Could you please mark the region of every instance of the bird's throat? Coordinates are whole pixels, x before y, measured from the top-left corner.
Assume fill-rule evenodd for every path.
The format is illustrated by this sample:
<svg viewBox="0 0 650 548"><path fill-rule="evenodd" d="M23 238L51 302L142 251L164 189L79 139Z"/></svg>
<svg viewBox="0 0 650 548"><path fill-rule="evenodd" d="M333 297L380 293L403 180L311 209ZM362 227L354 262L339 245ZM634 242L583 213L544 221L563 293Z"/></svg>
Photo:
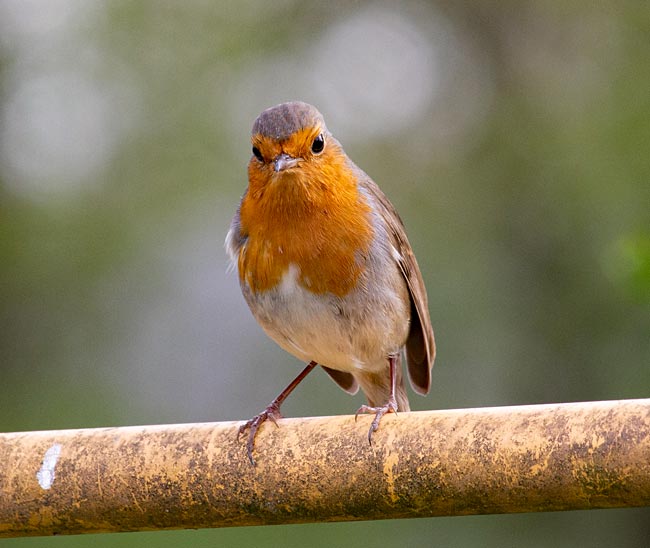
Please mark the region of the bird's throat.
<svg viewBox="0 0 650 548"><path fill-rule="evenodd" d="M320 177L310 177L307 170L297 170L257 188L252 178L240 210L242 233L247 234L247 241L239 256L239 278L255 293L271 290L277 286L290 268L297 268L297 281L303 288L317 294L331 293L340 297L349 293L362 275L373 235L369 206L360 192L352 173L344 171L337 173L319 171Z"/></svg>

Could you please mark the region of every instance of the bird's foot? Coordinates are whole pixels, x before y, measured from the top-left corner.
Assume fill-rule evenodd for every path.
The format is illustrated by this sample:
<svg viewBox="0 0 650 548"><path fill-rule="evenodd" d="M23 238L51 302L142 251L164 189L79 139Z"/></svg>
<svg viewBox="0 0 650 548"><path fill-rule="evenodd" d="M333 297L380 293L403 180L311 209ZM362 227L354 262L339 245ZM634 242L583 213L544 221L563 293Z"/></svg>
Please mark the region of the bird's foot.
<svg viewBox="0 0 650 548"><path fill-rule="evenodd" d="M248 421L239 428L238 433L238 440L246 430L249 430L246 448L247 448L247 454L251 465L255 466L253 455L254 444L256 435L259 428L266 420L269 420L277 426L277 419L283 418L282 417L279 404L274 401L263 411Z"/></svg>
<svg viewBox="0 0 650 548"><path fill-rule="evenodd" d="M368 440L370 445L372 445L372 435L378 428L382 417L387 413L397 413L398 409L397 403L394 397L391 397L385 405L377 407L374 407L366 405L362 405L357 411L355 415L355 422L357 419L359 414L369 413L370 414L374 413L375 415L370 427L368 434Z"/></svg>

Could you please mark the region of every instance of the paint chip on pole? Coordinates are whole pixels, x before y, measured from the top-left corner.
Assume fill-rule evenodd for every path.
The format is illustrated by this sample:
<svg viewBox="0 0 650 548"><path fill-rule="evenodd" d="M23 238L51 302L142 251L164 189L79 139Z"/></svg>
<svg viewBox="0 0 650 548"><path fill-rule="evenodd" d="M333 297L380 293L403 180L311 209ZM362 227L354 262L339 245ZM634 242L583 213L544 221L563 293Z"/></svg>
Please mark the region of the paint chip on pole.
<svg viewBox="0 0 650 548"><path fill-rule="evenodd" d="M35 474L42 489L47 490L51 488L55 478L55 470L57 462L61 453L61 444L55 443L47 450L44 456L41 469Z"/></svg>

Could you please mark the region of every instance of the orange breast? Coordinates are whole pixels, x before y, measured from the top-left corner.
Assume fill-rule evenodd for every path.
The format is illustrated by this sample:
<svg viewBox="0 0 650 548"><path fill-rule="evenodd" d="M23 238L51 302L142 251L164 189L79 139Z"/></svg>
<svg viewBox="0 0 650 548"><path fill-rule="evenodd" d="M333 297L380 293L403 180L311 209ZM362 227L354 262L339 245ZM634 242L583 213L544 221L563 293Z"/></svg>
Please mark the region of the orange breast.
<svg viewBox="0 0 650 548"><path fill-rule="evenodd" d="M238 262L240 278L256 293L271 289L279 283L291 264L299 268L298 284L316 294L330 293L342 297L355 287L364 269L373 234L370 218L370 207L358 190L355 175L334 151L327 157L319 158L319 164L307 164L298 169L270 176L251 163L249 167L249 187L240 207L241 233L249 238L240 253Z"/></svg>

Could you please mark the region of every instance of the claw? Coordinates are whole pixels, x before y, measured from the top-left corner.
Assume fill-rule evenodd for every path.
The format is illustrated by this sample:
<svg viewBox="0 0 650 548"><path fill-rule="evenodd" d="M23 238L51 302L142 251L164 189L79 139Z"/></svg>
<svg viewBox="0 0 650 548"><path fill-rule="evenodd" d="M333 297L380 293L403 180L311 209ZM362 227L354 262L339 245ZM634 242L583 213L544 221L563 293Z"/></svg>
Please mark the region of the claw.
<svg viewBox="0 0 650 548"><path fill-rule="evenodd" d="M255 466L255 461L253 457L254 444L256 435L259 428L266 420L269 420L278 426L277 419L282 418L280 411L278 406L272 403L265 410L248 421L239 428L237 436L238 440L245 431L249 430L248 438L246 446L248 458L252 466Z"/></svg>
<svg viewBox="0 0 650 548"><path fill-rule="evenodd" d="M358 409L355 415L355 422L356 422L358 415L362 413L374 413L375 415L370 427L368 434L368 440L370 445L372 445L372 435L378 428L382 417L387 413L393 413L397 414L398 408L396 400L394 398L390 398L388 402L384 406L374 407L363 405Z"/></svg>
<svg viewBox="0 0 650 548"><path fill-rule="evenodd" d="M238 429L238 440L242 433L248 429L250 430L247 445L247 452L250 463L254 466L255 462L252 455L254 447L254 442L257 431L260 425L269 418L277 427L277 419L282 418L280 411L280 406L289 395L296 387L307 375L312 370L318 365L316 361L311 361L298 375L271 403L264 411L247 422Z"/></svg>

